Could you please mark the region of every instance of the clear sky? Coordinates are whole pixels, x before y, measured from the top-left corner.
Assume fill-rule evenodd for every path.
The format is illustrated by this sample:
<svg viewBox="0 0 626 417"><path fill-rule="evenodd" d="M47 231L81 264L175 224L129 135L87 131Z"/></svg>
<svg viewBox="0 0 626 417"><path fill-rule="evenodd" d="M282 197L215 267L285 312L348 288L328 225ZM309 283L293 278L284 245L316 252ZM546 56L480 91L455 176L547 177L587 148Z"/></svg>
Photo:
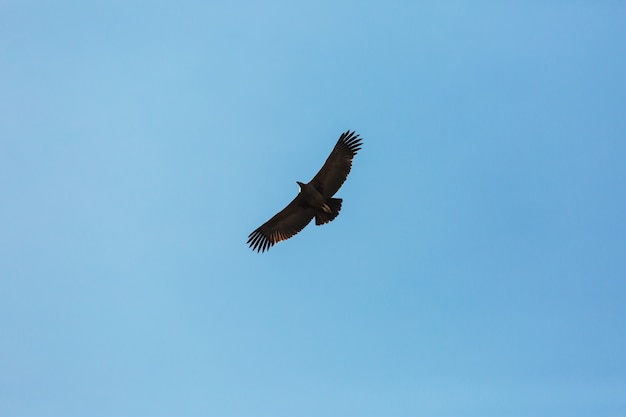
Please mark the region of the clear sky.
<svg viewBox="0 0 626 417"><path fill-rule="evenodd" d="M626 415L626 8L624 1L263 1L58 1L0 0L0 413L3 417L206 416L226 417L443 416L619 417ZM262 255L246 247L247 235L283 207L297 194L296 180L308 182L319 169L342 131L355 130L365 139L347 182L337 195L344 199L342 212L332 224L310 227Z"/></svg>

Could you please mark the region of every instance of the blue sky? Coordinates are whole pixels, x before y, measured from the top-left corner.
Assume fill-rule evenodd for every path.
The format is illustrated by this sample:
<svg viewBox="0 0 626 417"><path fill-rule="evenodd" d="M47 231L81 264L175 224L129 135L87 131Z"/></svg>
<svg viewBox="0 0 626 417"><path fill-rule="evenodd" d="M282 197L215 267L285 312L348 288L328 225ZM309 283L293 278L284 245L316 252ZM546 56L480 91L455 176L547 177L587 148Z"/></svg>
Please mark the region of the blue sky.
<svg viewBox="0 0 626 417"><path fill-rule="evenodd" d="M626 5L620 1L417 2L401 1L233 2L5 1L0 1L0 412L1 416L303 416L624 416L626 407ZM317 172L342 131L355 129L365 140L347 182L337 195L345 200L339 218L326 226L309 228L260 256L246 246L247 235L283 207L297 194L296 180L307 181Z"/></svg>

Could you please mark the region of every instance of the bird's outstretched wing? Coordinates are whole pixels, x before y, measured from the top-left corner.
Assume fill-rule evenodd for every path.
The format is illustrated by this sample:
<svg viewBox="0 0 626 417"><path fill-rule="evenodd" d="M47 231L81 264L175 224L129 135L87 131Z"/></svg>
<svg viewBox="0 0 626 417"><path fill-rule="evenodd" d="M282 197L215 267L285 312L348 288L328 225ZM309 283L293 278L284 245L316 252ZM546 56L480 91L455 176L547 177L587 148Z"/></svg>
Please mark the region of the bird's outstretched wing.
<svg viewBox="0 0 626 417"><path fill-rule="evenodd" d="M353 158L361 148L362 143L360 137L353 131L347 131L341 135L336 145L320 170L310 182L325 198L330 198L339 190L345 181L351 169Z"/></svg>
<svg viewBox="0 0 626 417"><path fill-rule="evenodd" d="M305 205L300 193L298 196L282 210L265 223L250 234L247 242L252 249L258 252L263 252L268 249L276 243L290 238L302 230L314 217L314 208Z"/></svg>

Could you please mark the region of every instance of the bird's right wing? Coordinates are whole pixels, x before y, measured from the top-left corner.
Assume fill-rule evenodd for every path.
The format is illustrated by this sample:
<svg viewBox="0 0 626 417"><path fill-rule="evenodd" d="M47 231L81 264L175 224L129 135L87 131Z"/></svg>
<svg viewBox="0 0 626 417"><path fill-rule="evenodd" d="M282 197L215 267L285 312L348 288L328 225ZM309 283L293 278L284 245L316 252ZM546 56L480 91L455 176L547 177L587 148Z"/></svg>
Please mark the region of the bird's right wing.
<svg viewBox="0 0 626 417"><path fill-rule="evenodd" d="M265 223L250 234L247 242L253 251L262 252L268 249L276 243L290 238L302 230L314 217L314 209L305 205L300 193L298 196L282 210Z"/></svg>

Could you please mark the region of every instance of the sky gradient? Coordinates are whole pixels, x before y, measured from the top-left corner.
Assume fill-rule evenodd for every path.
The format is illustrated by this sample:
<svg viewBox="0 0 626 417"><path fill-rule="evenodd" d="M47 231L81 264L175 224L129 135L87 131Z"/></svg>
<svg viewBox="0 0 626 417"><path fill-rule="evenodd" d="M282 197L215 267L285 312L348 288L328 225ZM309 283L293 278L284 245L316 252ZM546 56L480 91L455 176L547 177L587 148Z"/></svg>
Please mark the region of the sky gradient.
<svg viewBox="0 0 626 417"><path fill-rule="evenodd" d="M618 1L411 2L407 1L228 2L26 1L0 0L0 413L3 417L180 416L258 417L333 416L620 417L626 415L626 3ZM295 181L310 181L342 133L350 128L364 137L350 176L337 196L344 199L341 215L328 225L307 228L261 255L246 247L247 235L292 200L298 189Z"/></svg>

